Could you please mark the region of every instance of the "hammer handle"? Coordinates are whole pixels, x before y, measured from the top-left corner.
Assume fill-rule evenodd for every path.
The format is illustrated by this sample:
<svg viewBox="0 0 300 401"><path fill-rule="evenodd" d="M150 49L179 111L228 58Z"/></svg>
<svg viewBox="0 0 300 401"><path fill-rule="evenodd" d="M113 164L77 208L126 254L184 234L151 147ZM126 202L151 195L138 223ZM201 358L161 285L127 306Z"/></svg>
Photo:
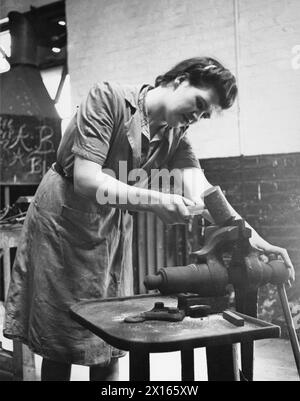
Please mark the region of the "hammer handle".
<svg viewBox="0 0 300 401"><path fill-rule="evenodd" d="M196 205L194 206L187 206L187 208L189 212L190 216L199 215L201 215L204 209L203 206Z"/></svg>

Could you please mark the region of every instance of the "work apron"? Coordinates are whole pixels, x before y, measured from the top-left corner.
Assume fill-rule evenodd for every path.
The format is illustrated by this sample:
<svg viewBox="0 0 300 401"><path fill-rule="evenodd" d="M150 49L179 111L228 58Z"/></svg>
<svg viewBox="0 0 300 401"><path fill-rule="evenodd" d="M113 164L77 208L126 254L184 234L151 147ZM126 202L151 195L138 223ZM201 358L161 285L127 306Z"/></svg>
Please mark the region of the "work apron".
<svg viewBox="0 0 300 401"><path fill-rule="evenodd" d="M125 354L109 345L70 318L69 311L71 306L78 302L90 299L133 295L132 246L132 217L129 212L91 201L75 193L72 181L63 177L52 167L44 177L28 210L16 255L6 306L6 313L4 327L4 335L9 338L19 339L33 351L43 357L62 362L92 366L109 362L112 357L118 357ZM119 161L127 161L129 169L141 167L141 123L139 113L131 114L129 104L123 114L125 118L114 138L104 167L113 170L120 179L118 169ZM175 150L179 140L179 135L178 140L172 143L172 149L168 149L168 143L164 143L147 166L146 170L165 166ZM70 129L76 129L75 119L74 124L70 124Z"/></svg>
<svg viewBox="0 0 300 401"><path fill-rule="evenodd" d="M9 338L17 338L28 345L31 350L43 357L62 362L87 365L107 363L112 356L121 356L120 351L112 348L98 337L71 319L69 313L69 308L77 302L95 298L103 298L115 296L123 296L132 294L131 226L132 218L128 213L108 206L99 206L76 194L72 183L61 177L52 167L44 177L28 210L16 256L6 307L4 334Z"/></svg>

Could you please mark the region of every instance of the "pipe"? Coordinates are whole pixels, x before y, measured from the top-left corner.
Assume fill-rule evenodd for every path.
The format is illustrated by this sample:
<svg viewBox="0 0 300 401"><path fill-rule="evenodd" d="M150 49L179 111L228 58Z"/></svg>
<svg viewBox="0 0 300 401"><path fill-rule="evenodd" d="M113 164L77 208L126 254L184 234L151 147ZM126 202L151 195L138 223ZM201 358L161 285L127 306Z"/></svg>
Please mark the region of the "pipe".
<svg viewBox="0 0 300 401"><path fill-rule="evenodd" d="M22 14L18 12L13 11L8 14L9 22L9 28L11 36L11 56L9 59L11 66L22 64L28 65L37 66L37 41L35 33L32 25L28 18Z"/></svg>
<svg viewBox="0 0 300 401"><path fill-rule="evenodd" d="M235 43L234 45L235 49L236 77L238 89L240 89L240 36L239 25L240 19L239 0L233 0L234 25ZM241 118L240 95L238 95L236 100L237 108L237 114L238 136L238 140L239 152L241 156L243 153L242 132L241 127Z"/></svg>
<svg viewBox="0 0 300 401"><path fill-rule="evenodd" d="M298 374L300 378L300 352L299 343L293 320L292 317L289 306L286 291L284 284L277 286L278 292L282 306L283 311L285 318L289 334L291 344L298 373Z"/></svg>

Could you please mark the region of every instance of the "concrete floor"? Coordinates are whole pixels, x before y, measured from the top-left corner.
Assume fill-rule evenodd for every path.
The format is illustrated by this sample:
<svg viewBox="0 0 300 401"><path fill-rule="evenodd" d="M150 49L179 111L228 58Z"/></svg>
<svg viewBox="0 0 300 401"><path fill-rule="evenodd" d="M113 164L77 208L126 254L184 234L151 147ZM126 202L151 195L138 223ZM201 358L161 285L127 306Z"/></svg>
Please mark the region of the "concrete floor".
<svg viewBox="0 0 300 401"><path fill-rule="evenodd" d="M256 341L255 346L254 380L259 381L299 381L298 375L289 341L284 339L269 339ZM180 381L180 352L173 352L171 353L150 354L150 378L154 381ZM195 349L195 380L207 380L205 349ZM88 381L88 377L89 371L87 367L76 365L72 365L71 381ZM128 381L129 377L129 360L128 355L120 359L120 380ZM12 349L12 342L2 337L3 307L0 302L0 339L4 349ZM40 380L41 357L36 355L36 360L37 380Z"/></svg>
<svg viewBox="0 0 300 401"><path fill-rule="evenodd" d="M272 339L268 340L260 340L255 343L255 353L254 380L259 381L299 381L298 375L289 341L282 339ZM154 381L180 381L180 352L172 352L174 353L155 354L151 354L150 359L150 379ZM207 380L205 349L195 349L195 380ZM72 380L76 381L81 380L88 380L88 369L80 366L73 366L72 371ZM128 365L129 367L128 354L120 360L120 380L128 380Z"/></svg>
<svg viewBox="0 0 300 401"><path fill-rule="evenodd" d="M260 340L255 343L255 353L254 376L254 381L299 381L299 379L289 341L282 339L272 339L268 340ZM180 381L180 352L173 352L167 353L151 354L150 361L151 380L156 381ZM195 380L207 381L205 349L195 349ZM89 371L87 367L76 365L72 365L71 381L88 381L88 377ZM129 377L129 360L128 355L120 359L120 380L128 381ZM37 380L40 380L41 357L36 354L35 361L36 359ZM11 345L9 340L3 340L3 347L7 349L11 349Z"/></svg>

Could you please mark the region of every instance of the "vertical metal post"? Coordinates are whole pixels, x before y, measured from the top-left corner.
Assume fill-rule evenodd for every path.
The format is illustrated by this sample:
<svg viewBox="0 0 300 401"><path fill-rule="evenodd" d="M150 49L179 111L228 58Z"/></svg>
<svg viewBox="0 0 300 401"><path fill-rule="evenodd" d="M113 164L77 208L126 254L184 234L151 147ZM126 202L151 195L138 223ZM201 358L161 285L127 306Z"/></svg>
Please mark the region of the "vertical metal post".
<svg viewBox="0 0 300 401"><path fill-rule="evenodd" d="M10 281L11 279L11 263L10 248L8 247L3 249L3 266L4 286L4 299L6 300ZM4 203L5 207L9 207L10 205L10 187L5 185L4 190Z"/></svg>
<svg viewBox="0 0 300 401"><path fill-rule="evenodd" d="M240 43L239 20L239 0L233 0L234 19L235 41L235 55L236 73L236 77L237 85L239 88L240 82ZM239 152L242 156L243 152L243 148L241 132L240 107L240 100L238 95L236 100L237 110L237 116L238 134Z"/></svg>
<svg viewBox="0 0 300 401"><path fill-rule="evenodd" d="M288 302L286 291L284 284L277 286L278 292L280 299L288 330L291 344L297 369L300 378L300 352L299 343L293 320L291 314Z"/></svg>
<svg viewBox="0 0 300 401"><path fill-rule="evenodd" d="M147 239L146 232L146 219L147 217L145 212L140 212L137 216L137 222L138 220L137 228L137 232L138 260L138 266L139 288L139 293L145 293L145 290L143 284L144 279L147 274L147 250L146 243Z"/></svg>

